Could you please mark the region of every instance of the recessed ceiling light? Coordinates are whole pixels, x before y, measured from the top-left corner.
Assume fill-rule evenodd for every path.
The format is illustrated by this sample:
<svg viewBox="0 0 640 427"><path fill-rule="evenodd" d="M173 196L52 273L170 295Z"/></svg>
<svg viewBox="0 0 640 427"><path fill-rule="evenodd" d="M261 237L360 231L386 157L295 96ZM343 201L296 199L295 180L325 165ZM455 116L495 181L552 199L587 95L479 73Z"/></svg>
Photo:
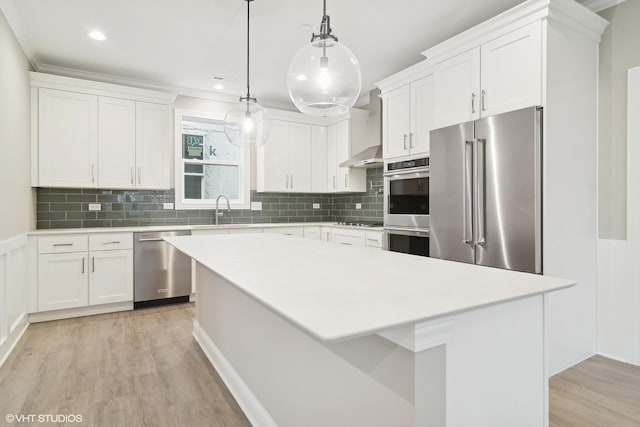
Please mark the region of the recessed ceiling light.
<svg viewBox="0 0 640 427"><path fill-rule="evenodd" d="M106 40L106 38L105 34L98 30L94 30L88 33L89 37L90 37L95 40L102 41Z"/></svg>
<svg viewBox="0 0 640 427"><path fill-rule="evenodd" d="M223 90L224 88L225 87L221 84L219 83L215 85L214 88L214 89L219 90Z"/></svg>

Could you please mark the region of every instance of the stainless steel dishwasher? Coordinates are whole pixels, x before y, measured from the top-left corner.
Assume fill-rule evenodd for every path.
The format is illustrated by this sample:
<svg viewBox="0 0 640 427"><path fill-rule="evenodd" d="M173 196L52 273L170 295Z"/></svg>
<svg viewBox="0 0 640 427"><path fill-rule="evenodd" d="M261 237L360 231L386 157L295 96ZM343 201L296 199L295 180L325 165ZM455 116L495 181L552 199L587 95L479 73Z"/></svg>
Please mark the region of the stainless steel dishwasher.
<svg viewBox="0 0 640 427"><path fill-rule="evenodd" d="M160 304L179 302L188 302L191 291L191 259L163 240L164 237L191 235L191 230L180 231L144 232L134 233L134 308Z"/></svg>

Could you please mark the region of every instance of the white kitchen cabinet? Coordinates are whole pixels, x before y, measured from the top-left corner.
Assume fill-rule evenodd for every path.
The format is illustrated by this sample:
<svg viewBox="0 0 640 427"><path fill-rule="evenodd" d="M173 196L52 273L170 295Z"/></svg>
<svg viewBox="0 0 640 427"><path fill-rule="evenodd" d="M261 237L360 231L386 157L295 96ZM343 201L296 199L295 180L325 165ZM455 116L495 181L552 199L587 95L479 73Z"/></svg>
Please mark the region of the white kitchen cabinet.
<svg viewBox="0 0 640 427"><path fill-rule="evenodd" d="M482 116L489 116L541 104L542 84L541 80L542 66L542 47L541 28L542 24L538 21L495 39L481 46L481 76L480 111Z"/></svg>
<svg viewBox="0 0 640 427"><path fill-rule="evenodd" d="M307 239L318 240L322 240L322 227L318 226L305 226L303 230L303 237Z"/></svg>
<svg viewBox="0 0 640 427"><path fill-rule="evenodd" d="M328 191L328 172L327 161L329 152L328 141L328 130L326 126L312 125L311 130L311 191L315 193L322 193Z"/></svg>
<svg viewBox="0 0 640 427"><path fill-rule="evenodd" d="M267 233L283 234L283 235L299 237L304 238L304 227L271 227L269 228L265 228L264 232Z"/></svg>
<svg viewBox="0 0 640 427"><path fill-rule="evenodd" d="M365 247L365 230L354 230L343 228L335 228L333 231L333 243L338 244L352 246L358 246Z"/></svg>
<svg viewBox="0 0 640 427"><path fill-rule="evenodd" d="M429 148L429 132L433 129L434 109L434 75L428 75L414 82L407 84L389 92L383 96L383 116L384 120L383 155L385 159L403 156L423 154L428 156Z"/></svg>
<svg viewBox="0 0 640 427"><path fill-rule="evenodd" d="M98 105L98 96L51 89L40 89L38 95L38 110L37 133L39 135L38 156L39 185L46 187L95 187L97 178Z"/></svg>
<svg viewBox="0 0 640 427"><path fill-rule="evenodd" d="M382 231L365 231L365 246L372 248L382 249L382 245L383 233Z"/></svg>
<svg viewBox="0 0 640 427"><path fill-rule="evenodd" d="M258 148L257 172L258 178L258 191L267 192L311 192L311 152L312 148L311 125L276 120L272 120L270 135L266 144Z"/></svg>
<svg viewBox="0 0 640 427"><path fill-rule="evenodd" d="M480 99L480 48L475 48L437 64L434 68L434 82L435 86L434 95L435 106L434 129L474 120L480 117L479 97Z"/></svg>
<svg viewBox="0 0 640 427"><path fill-rule="evenodd" d="M98 186L105 188L135 188L136 148L136 103L132 100L104 97L98 97L98 120L99 124L98 143Z"/></svg>
<svg viewBox="0 0 640 427"><path fill-rule="evenodd" d="M289 128L289 164L288 168L289 174L289 190L292 192L310 192L312 189L312 129L310 124L290 123Z"/></svg>
<svg viewBox="0 0 640 427"><path fill-rule="evenodd" d="M133 251L129 249L127 250L113 250L95 251L90 253L89 305L94 305L129 301L133 301Z"/></svg>
<svg viewBox="0 0 640 427"><path fill-rule="evenodd" d="M46 311L82 307L88 305L88 259L86 252L67 252L69 253L40 254L38 261L38 311Z"/></svg>
<svg viewBox="0 0 640 427"><path fill-rule="evenodd" d="M332 125L327 128L327 187L330 192L337 192L337 167L336 163L337 155L337 125Z"/></svg>
<svg viewBox="0 0 640 427"><path fill-rule="evenodd" d="M352 151L354 137L357 132L352 128L352 124L350 120L344 120L330 126L328 130L329 147L335 142L335 157L328 157L329 174L332 178L332 185L334 181L336 186L332 186L335 192L366 192L366 173L365 169L359 168L339 167L341 163L349 159L352 154L356 154ZM335 140L331 141L334 137L335 131Z"/></svg>
<svg viewBox="0 0 640 427"><path fill-rule="evenodd" d="M32 185L40 187L150 189L171 189L171 166L173 133L170 103L174 96L157 92L39 73L31 73L32 95Z"/></svg>
<svg viewBox="0 0 640 427"><path fill-rule="evenodd" d="M542 104L542 47L541 22L537 21L501 36L468 51L434 65L436 107L434 121L434 128L439 128L531 106Z"/></svg>
<svg viewBox="0 0 640 427"><path fill-rule="evenodd" d="M170 106L143 102L136 102L136 187L147 189L169 189L171 185L171 160L172 145L171 112Z"/></svg>

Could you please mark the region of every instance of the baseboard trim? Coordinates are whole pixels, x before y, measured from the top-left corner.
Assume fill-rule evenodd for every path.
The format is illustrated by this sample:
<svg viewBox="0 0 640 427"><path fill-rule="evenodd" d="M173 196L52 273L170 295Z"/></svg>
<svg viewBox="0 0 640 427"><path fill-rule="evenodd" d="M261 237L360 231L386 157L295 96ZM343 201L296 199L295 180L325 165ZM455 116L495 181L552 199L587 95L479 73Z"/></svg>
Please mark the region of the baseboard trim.
<svg viewBox="0 0 640 427"><path fill-rule="evenodd" d="M613 360L623 363L636 366L640 366L636 364L629 360L613 355L603 352L598 352L597 355Z"/></svg>
<svg viewBox="0 0 640 427"><path fill-rule="evenodd" d="M133 310L133 301L116 303L67 309L34 313L29 314L29 320L31 323L35 323L79 317L123 311Z"/></svg>
<svg viewBox="0 0 640 427"><path fill-rule="evenodd" d="M194 324L193 336L207 357L214 368L218 373L229 390L252 425L256 426L273 427L277 427L277 424L230 363L218 348L196 320Z"/></svg>
<svg viewBox="0 0 640 427"><path fill-rule="evenodd" d="M8 336L0 345L0 367L2 367L26 331L29 325L28 316L25 313L15 324Z"/></svg>

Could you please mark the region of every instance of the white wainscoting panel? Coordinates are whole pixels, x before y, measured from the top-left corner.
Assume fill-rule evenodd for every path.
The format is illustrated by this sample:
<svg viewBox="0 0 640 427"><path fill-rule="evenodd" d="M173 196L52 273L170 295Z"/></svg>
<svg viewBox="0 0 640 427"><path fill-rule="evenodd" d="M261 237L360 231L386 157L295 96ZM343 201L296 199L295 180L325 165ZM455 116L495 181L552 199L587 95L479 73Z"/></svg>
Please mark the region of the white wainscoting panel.
<svg viewBox="0 0 640 427"><path fill-rule="evenodd" d="M0 242L0 366L2 365L28 326L27 309L27 239L26 234L15 238Z"/></svg>

